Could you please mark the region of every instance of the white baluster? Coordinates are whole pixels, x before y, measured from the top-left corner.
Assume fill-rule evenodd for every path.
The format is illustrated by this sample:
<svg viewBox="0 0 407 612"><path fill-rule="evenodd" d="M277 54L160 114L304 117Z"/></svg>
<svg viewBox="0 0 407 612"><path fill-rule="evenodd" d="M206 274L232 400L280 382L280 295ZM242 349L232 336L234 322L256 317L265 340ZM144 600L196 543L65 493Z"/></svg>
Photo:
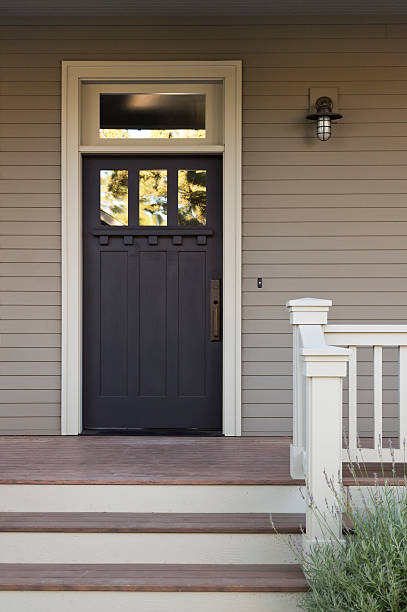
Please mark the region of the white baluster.
<svg viewBox="0 0 407 612"><path fill-rule="evenodd" d="M399 387L399 422L400 444L400 448L403 449L404 444L407 443L407 346L400 346L399 353L399 375L398 379Z"/></svg>
<svg viewBox="0 0 407 612"><path fill-rule="evenodd" d="M350 353L349 364L349 389L348 393L349 397L348 404L348 426L349 448L353 449L357 449L357 350L356 346L349 346Z"/></svg>
<svg viewBox="0 0 407 612"><path fill-rule="evenodd" d="M382 423L383 425L382 416L382 346L374 346L374 448L379 449L382 445Z"/></svg>

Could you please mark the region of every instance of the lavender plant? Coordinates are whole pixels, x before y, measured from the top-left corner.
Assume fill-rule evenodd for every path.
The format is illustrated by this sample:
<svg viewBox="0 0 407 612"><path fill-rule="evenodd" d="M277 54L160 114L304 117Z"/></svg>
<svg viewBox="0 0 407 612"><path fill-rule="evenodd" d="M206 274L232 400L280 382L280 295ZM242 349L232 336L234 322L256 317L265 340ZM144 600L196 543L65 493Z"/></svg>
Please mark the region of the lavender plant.
<svg viewBox="0 0 407 612"><path fill-rule="evenodd" d="M300 608L307 612L407 612L407 483L405 471L403 477L396 477L396 468L393 452L392 477L386 478L383 461L381 465L381 479L375 474L376 486L362 489L359 480L359 473L367 472L365 464L349 464L348 468L355 481L357 495L344 494L344 489L330 481L329 485L335 494L337 506L328 511L343 514L345 527L342 540L329 530L327 515L314 509L330 543L315 543L306 552L296 548L296 553L306 575L310 590L301 601Z"/></svg>

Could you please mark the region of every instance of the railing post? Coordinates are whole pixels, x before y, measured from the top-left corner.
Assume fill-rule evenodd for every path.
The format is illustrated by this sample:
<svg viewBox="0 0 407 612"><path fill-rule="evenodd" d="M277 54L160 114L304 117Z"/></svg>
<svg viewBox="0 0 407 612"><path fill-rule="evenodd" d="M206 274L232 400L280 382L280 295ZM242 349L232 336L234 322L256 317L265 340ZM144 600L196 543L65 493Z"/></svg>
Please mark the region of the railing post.
<svg viewBox="0 0 407 612"><path fill-rule="evenodd" d="M329 309L332 304L331 300L318 299L312 298L301 298L288 301L286 305L290 313L290 322L293 327L293 443L290 449L290 465L291 477L294 479L301 479L305 477L305 458L306 436L305 405L305 380L303 374L303 368L301 350L302 349L299 328L300 325L325 325L327 322L327 317Z"/></svg>
<svg viewBox="0 0 407 612"><path fill-rule="evenodd" d="M342 479L342 379L346 376L349 353L348 349L327 346L326 348L304 348L302 351L304 363L304 372L306 379L306 480L308 492L306 516L306 543L330 539L333 535L340 538L342 527L342 517L336 513L337 502L332 484L340 495L341 492L338 487ZM321 524L321 515L325 515L325 521ZM326 530L327 526L332 533Z"/></svg>

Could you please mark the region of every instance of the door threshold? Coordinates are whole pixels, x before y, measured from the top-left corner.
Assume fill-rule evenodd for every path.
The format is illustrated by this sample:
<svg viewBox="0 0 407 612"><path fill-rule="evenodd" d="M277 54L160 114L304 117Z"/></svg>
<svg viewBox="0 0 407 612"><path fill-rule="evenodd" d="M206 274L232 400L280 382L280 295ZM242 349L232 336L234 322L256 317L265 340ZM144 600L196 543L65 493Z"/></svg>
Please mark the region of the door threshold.
<svg viewBox="0 0 407 612"><path fill-rule="evenodd" d="M224 435L221 431L215 430L172 428L163 429L149 428L120 428L116 429L104 428L88 428L83 430L81 435L94 436L120 436L118 435L127 436L190 436L194 437L198 436L205 437L221 437Z"/></svg>

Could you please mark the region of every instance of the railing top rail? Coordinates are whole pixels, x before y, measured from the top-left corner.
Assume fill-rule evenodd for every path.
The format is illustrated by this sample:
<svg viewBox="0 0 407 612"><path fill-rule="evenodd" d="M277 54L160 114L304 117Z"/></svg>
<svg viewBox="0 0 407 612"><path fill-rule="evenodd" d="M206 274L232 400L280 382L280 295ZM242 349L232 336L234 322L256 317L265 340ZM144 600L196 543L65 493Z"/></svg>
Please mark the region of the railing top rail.
<svg viewBox="0 0 407 612"><path fill-rule="evenodd" d="M407 346L407 325L326 325L323 329L325 339L328 345L363 346Z"/></svg>
<svg viewBox="0 0 407 612"><path fill-rule="evenodd" d="M324 326L325 333L346 333L350 332L352 333L356 332L367 333L407 333L407 325L333 325L329 324L329 325Z"/></svg>

